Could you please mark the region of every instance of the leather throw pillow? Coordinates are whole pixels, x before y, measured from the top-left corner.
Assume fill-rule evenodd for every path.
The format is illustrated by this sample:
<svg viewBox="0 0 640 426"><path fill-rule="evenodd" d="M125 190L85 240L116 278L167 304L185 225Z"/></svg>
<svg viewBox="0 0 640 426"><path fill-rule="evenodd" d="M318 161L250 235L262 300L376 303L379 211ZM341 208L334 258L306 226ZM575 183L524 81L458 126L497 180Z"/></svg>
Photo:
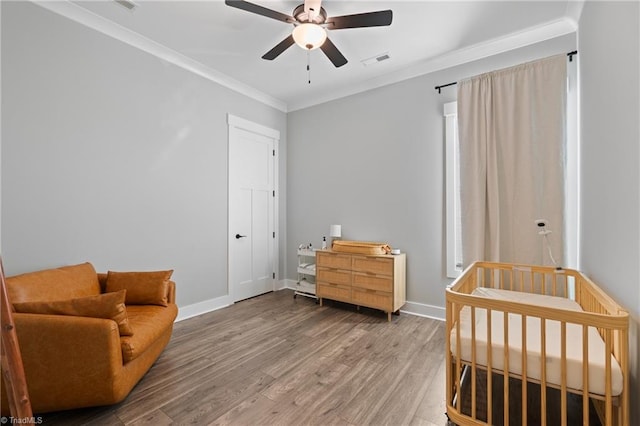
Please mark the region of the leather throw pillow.
<svg viewBox="0 0 640 426"><path fill-rule="evenodd" d="M112 292L126 289L126 304L139 305L151 304L163 306L168 306L168 301L167 296L169 283L173 270L165 271L139 272L120 272L108 271L106 283L106 292Z"/></svg>

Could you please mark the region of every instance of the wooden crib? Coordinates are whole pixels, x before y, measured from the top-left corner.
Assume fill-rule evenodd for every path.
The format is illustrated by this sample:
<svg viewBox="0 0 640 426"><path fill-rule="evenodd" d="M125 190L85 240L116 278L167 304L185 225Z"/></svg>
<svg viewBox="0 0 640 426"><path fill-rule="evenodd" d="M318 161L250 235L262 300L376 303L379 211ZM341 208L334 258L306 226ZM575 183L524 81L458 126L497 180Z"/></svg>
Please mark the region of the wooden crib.
<svg viewBox="0 0 640 426"><path fill-rule="evenodd" d="M579 413L582 424L590 424L590 417L605 425L629 425L628 313L589 279L576 270L486 262L476 262L467 268L463 273L446 291L446 381L447 415L452 422L462 425L487 425L517 423L527 424L527 419L532 417L531 424L568 424L568 414ZM558 405L556 417L551 417L548 406ZM518 420L512 420L517 410ZM569 399L578 409L568 404Z"/></svg>

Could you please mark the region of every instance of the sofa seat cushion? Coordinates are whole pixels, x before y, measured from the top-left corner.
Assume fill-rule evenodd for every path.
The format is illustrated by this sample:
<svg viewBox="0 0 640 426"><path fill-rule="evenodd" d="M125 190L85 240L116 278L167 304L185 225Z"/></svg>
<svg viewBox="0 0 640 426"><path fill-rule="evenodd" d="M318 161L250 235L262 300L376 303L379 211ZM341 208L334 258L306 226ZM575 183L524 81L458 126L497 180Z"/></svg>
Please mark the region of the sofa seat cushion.
<svg viewBox="0 0 640 426"><path fill-rule="evenodd" d="M154 305L127 305L127 313L130 327L133 331L133 336L122 336L121 339L123 362L125 364L135 359L164 334L172 325L177 316L178 310L176 304L169 304L166 307Z"/></svg>
<svg viewBox="0 0 640 426"><path fill-rule="evenodd" d="M87 263L27 273L6 278L7 288L9 299L12 303L31 302L47 302L65 300L97 295L101 293L97 274L92 264Z"/></svg>

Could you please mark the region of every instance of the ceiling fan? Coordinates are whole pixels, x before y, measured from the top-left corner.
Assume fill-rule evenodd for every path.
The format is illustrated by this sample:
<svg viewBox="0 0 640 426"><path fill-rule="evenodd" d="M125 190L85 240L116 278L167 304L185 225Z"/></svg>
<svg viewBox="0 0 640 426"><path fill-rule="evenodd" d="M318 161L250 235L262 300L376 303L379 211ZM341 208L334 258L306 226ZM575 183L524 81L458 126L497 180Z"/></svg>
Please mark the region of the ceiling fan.
<svg viewBox="0 0 640 426"><path fill-rule="evenodd" d="M336 68L345 65L348 61L327 36L326 30L336 30L340 29L385 26L391 25L392 19L392 10L387 10L332 17L327 17L327 13L321 5L321 0L307 0L293 10L292 16L284 14L244 0L225 0L226 5L294 25L294 28L291 34L261 57L267 60L273 60L295 43L304 49L309 51L320 48Z"/></svg>

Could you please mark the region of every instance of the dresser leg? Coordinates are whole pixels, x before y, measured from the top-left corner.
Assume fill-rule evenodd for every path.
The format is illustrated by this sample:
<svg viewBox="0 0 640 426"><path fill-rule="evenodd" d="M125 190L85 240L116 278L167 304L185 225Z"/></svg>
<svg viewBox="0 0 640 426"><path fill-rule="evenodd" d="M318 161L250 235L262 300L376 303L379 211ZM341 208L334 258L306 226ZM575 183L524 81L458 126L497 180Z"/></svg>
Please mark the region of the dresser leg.
<svg viewBox="0 0 640 426"><path fill-rule="evenodd" d="M320 298L318 298L319 302L319 305L322 306L323 306L323 300L320 296Z"/></svg>
<svg viewBox="0 0 640 426"><path fill-rule="evenodd" d="M388 318L388 322L392 321L391 320L391 312L388 312L387 314Z"/></svg>

